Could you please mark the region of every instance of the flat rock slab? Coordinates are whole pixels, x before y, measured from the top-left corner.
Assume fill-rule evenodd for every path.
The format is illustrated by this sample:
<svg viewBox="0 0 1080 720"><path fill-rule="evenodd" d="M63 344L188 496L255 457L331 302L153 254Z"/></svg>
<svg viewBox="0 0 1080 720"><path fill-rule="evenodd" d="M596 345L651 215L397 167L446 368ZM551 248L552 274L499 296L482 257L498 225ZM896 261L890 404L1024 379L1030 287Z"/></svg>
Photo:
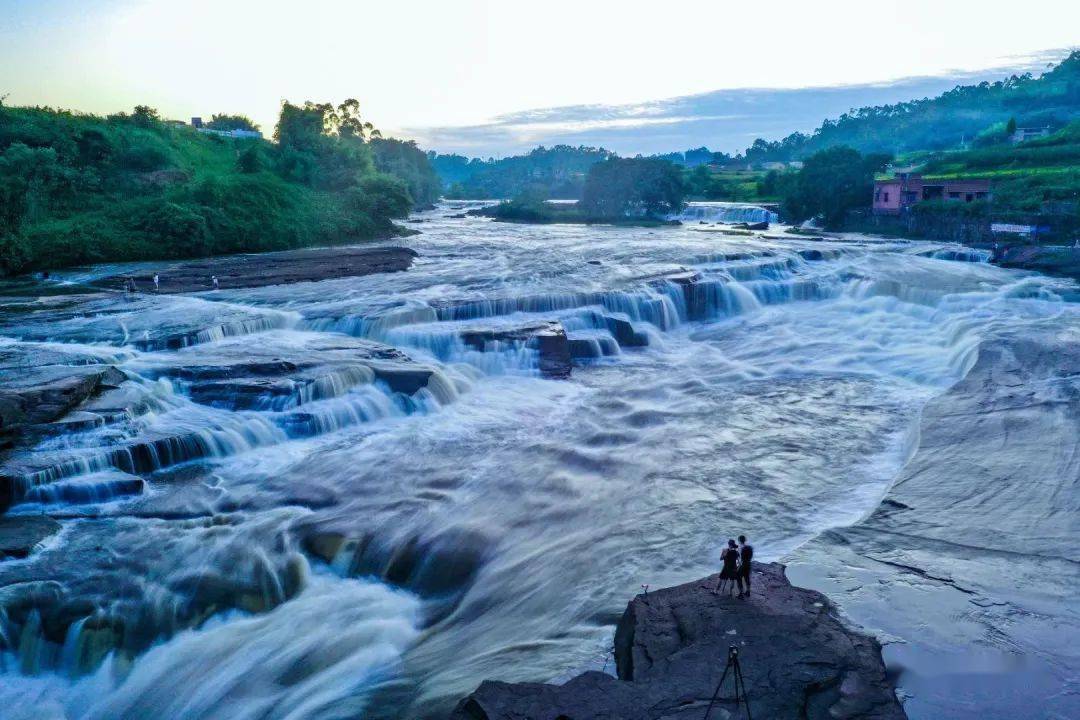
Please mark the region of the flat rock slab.
<svg viewBox="0 0 1080 720"><path fill-rule="evenodd" d="M560 686L536 683L508 683L487 681L457 706L452 717L458 720L593 719L657 720L703 718L725 667L729 646L737 647L753 717L770 719L897 720L906 717L887 678L879 644L872 638L842 624L834 607L822 594L790 585L780 564L759 564L754 571L752 597L742 600L712 593L717 576L639 596L631 601L618 625L614 641L618 679L595 671L585 673ZM734 704L730 673L709 716L714 719L744 717L745 709Z"/></svg>
<svg viewBox="0 0 1080 720"><path fill-rule="evenodd" d="M60 530L60 523L46 516L35 515L33 516L18 516L0 517L0 558L25 558L42 542Z"/></svg>
<svg viewBox="0 0 1080 720"><path fill-rule="evenodd" d="M408 270L417 255L415 251L405 247L387 246L383 247L346 247L309 249L270 253L224 256L163 265L159 270L159 292L166 293L200 292L212 289L211 277L216 275L221 289L249 288L338 278ZM138 291L152 291L154 270L133 274ZM123 290L127 274L111 276L95 281L94 285Z"/></svg>

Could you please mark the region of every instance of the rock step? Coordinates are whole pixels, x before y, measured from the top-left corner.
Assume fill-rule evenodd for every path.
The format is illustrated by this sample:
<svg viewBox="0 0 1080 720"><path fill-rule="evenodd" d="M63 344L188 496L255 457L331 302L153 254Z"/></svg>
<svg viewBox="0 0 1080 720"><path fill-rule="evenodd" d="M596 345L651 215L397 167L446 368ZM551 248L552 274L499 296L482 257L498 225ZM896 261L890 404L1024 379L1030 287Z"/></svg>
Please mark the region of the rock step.
<svg viewBox="0 0 1080 720"><path fill-rule="evenodd" d="M110 365L83 365L79 366L55 366L44 369L40 372L29 371L30 376L27 381L13 376L0 391L0 446L6 438L8 442L26 427L54 422L96 394L104 390L118 387L127 378L123 372Z"/></svg>

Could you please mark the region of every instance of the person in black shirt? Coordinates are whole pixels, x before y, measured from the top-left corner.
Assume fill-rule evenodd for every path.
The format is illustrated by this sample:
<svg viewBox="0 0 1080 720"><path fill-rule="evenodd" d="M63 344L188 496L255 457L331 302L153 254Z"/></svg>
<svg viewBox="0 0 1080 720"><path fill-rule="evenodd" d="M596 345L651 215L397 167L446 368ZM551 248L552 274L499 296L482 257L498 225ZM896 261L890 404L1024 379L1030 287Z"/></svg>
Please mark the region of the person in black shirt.
<svg viewBox="0 0 1080 720"><path fill-rule="evenodd" d="M748 543L745 534L738 537L740 546L739 555L740 561L737 578L740 591L739 598L744 595L743 587L745 583L745 595L749 596L750 592L751 578L751 567L753 555L753 547Z"/></svg>
<svg viewBox="0 0 1080 720"><path fill-rule="evenodd" d="M734 540L729 539L726 547L721 554L721 558L723 562L722 570L716 586L712 592L716 595L723 586L725 582L728 583L729 595L734 589L735 582L738 576L737 564L739 556L737 546Z"/></svg>

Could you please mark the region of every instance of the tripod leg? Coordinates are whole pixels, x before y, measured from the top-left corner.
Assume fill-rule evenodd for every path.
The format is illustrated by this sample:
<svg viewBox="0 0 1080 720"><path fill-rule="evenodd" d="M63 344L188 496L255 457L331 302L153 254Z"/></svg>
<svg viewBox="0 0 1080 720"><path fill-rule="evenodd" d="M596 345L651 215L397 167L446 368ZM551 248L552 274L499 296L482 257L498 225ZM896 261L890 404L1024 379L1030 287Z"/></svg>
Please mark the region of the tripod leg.
<svg viewBox="0 0 1080 720"><path fill-rule="evenodd" d="M736 660L735 673L735 677L737 693L737 697L739 694L739 689L741 686L741 697L746 706L747 720L752 720L749 701L746 691L745 681L740 666Z"/></svg>
<svg viewBox="0 0 1080 720"><path fill-rule="evenodd" d="M724 681L731 666L730 660L726 665L705 713L703 720L708 720L709 716L721 689Z"/></svg>

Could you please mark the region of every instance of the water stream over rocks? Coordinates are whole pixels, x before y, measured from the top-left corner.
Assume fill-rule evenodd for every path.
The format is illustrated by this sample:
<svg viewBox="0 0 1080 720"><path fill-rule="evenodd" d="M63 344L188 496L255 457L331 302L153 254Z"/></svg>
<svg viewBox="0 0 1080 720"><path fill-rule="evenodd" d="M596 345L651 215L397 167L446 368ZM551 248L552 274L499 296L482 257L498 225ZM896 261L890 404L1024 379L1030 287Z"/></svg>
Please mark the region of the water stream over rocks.
<svg viewBox="0 0 1080 720"><path fill-rule="evenodd" d="M920 411L973 368L982 343L1022 327L1077 327L1069 282L989 266L984 255L949 245L854 238L824 241L694 231L694 227L649 229L496 223L441 207L420 215L422 234L403 241L420 255L406 272L178 296L110 293L7 299L0 303L0 411L24 424L0 462L0 505L7 521L47 513L63 528L23 559L0 561L0 703L7 718L165 718L306 718L439 716L484 679L549 680L602 664L617 617L640 584L669 585L706 575L727 537L746 531L763 559L779 559L825 531L857 522L872 513L917 447ZM80 281L117 274L114 265L77 273Z"/></svg>

